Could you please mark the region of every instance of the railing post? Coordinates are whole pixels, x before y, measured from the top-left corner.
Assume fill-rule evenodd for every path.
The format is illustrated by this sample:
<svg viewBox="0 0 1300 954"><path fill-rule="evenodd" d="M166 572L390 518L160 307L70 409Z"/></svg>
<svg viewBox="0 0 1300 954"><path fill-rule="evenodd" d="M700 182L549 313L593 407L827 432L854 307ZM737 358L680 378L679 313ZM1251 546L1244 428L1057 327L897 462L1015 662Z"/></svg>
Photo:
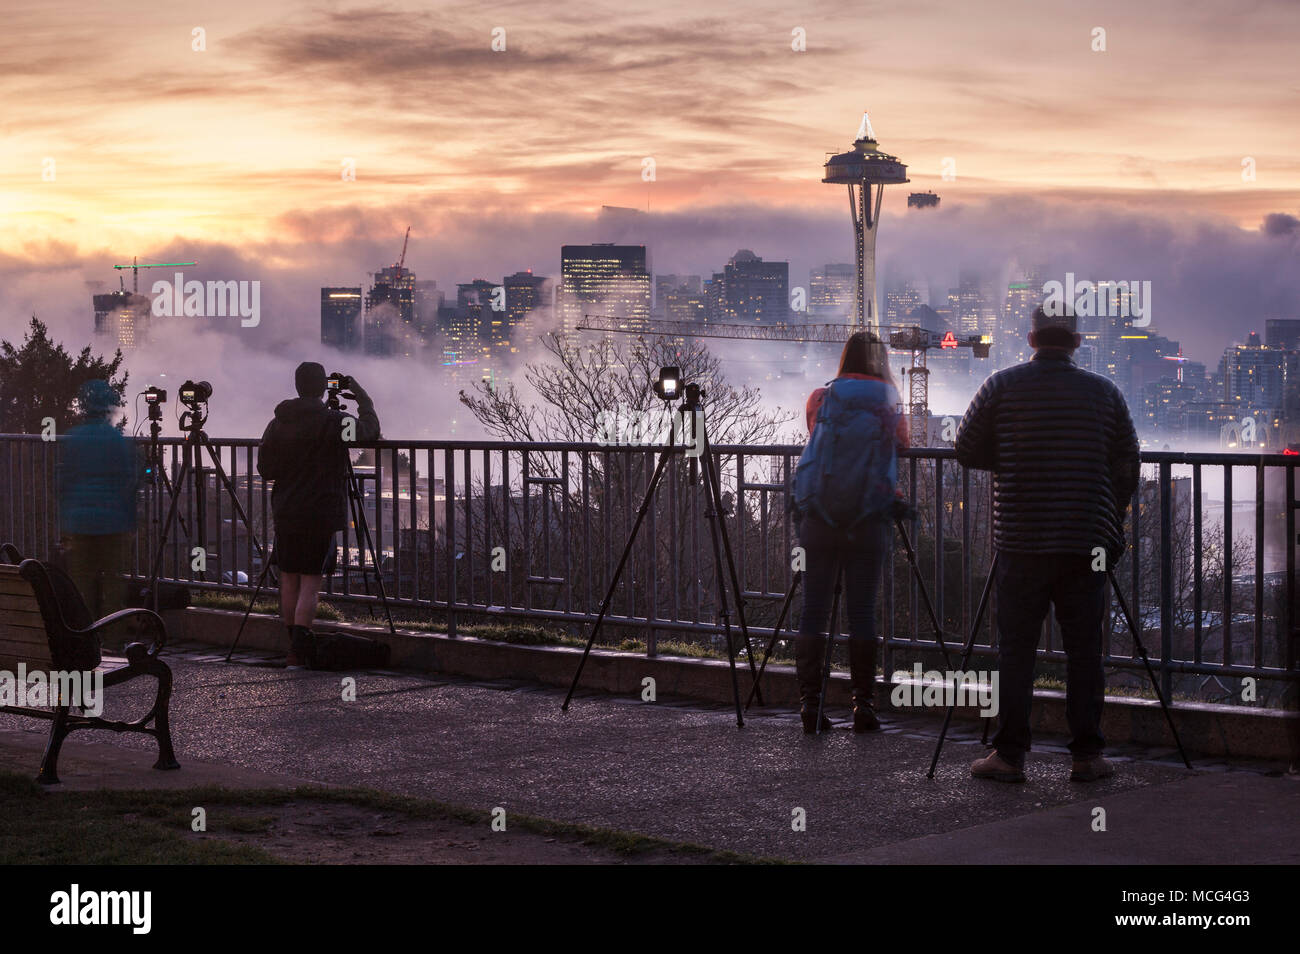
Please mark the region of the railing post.
<svg viewBox="0 0 1300 954"><path fill-rule="evenodd" d="M1162 691L1166 699L1172 701L1172 671L1170 667L1172 656L1172 621L1173 609L1171 471L1171 463L1167 460L1162 460L1159 465L1160 525L1160 558L1161 672Z"/></svg>

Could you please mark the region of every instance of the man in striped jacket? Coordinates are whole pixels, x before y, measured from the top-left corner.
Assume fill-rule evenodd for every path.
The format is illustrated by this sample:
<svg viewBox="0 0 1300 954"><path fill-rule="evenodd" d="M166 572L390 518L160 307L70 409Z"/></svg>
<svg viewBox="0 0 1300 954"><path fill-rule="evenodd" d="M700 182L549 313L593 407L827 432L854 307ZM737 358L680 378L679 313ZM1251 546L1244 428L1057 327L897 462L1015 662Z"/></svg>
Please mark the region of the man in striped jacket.
<svg viewBox="0 0 1300 954"><path fill-rule="evenodd" d="M1104 742L1100 729L1104 692L1102 626L1106 610L1106 570L1124 553L1123 518L1139 480L1139 444L1124 398L1111 380L1079 368L1071 358L1081 341L1071 309L1062 303L1035 310L1028 342L1036 350L1032 360L992 375L978 391L957 432L956 457L966 467L993 471L993 535L998 557L995 580L999 637L999 727L991 755L972 764L973 777L1023 783L1025 756L1030 747L1030 713L1036 652L1049 604L1054 606L1067 658L1067 720L1071 734L1072 781L1090 781L1113 774L1113 765L1102 757Z"/></svg>

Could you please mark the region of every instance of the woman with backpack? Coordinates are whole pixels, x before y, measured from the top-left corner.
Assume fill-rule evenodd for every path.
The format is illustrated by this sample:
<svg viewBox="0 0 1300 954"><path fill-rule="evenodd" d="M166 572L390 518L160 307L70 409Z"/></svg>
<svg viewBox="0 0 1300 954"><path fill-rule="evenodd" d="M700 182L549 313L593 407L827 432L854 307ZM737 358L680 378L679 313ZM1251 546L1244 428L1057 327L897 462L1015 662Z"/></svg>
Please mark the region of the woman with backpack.
<svg viewBox="0 0 1300 954"><path fill-rule="evenodd" d="M835 380L811 393L806 406L809 438L796 469L793 508L805 561L802 616L794 647L803 729L808 735L817 731L829 616L837 580L843 578L843 599L847 610L854 732L869 732L881 729L874 710L876 652L875 611L897 482L897 451L909 445L899 396L889 371L887 346L872 332L857 332L846 341ZM830 722L823 717L821 729L830 729Z"/></svg>

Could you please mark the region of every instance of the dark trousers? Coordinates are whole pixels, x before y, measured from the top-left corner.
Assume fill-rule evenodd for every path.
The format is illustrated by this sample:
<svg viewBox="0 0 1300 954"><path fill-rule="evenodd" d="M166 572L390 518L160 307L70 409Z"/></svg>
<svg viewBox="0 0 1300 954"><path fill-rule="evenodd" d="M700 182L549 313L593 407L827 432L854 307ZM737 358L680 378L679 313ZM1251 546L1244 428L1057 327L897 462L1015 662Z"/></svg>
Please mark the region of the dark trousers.
<svg viewBox="0 0 1300 954"><path fill-rule="evenodd" d="M875 616L888 524L882 519L868 522L849 540L816 517L809 515L801 520L798 530L799 541L805 552L806 566L803 581L803 601L799 633L805 635L821 635L827 633L838 570L844 574L843 600L850 638L875 640Z"/></svg>
<svg viewBox="0 0 1300 954"><path fill-rule="evenodd" d="M1060 554L1032 554L1000 553L996 572L997 618L999 630L999 728L992 744L1001 758L1020 767L1030 746L1030 718L1036 651L1050 603L1055 609L1067 658L1067 721L1072 737L1069 748L1077 759L1101 755L1105 742L1099 730L1105 691L1102 655L1102 624L1104 619L1106 574L1091 569L1091 557Z"/></svg>

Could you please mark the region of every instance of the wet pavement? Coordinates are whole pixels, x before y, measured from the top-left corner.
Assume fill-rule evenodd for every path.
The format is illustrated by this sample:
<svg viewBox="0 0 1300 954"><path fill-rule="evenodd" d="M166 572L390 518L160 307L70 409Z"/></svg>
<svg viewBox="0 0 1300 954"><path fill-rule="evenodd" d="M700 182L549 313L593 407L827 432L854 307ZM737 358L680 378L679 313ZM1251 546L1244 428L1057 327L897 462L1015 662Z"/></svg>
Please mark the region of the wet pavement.
<svg viewBox="0 0 1300 954"><path fill-rule="evenodd" d="M333 784L365 786L490 811L493 807L758 855L803 860L942 863L1300 861L1300 786L1274 765L1197 762L1198 772L1188 773L1170 750L1117 749L1117 776L1088 786L1067 781L1069 758L1061 738L1036 740L1023 786L971 780L968 764L984 753L975 728L959 723L950 734L934 780L924 777L940 724L939 717L885 715L885 732L857 737L843 727L819 737L802 736L793 710L754 711L739 731L731 708L688 702L580 694L565 714L560 691L531 684L472 681L387 671L336 674L276 669L270 654L240 653L230 665L209 648L179 647L166 656L177 677L171 714L178 757ZM98 732L75 735L75 740L148 750L149 739ZM119 716L144 701L148 686L120 688L106 715ZM0 730L44 733L49 724L0 714ZM356 679L356 701L344 701L344 678ZM79 766L69 763L63 776L75 784ZM1106 831L1097 831L1097 807L1105 811Z"/></svg>

